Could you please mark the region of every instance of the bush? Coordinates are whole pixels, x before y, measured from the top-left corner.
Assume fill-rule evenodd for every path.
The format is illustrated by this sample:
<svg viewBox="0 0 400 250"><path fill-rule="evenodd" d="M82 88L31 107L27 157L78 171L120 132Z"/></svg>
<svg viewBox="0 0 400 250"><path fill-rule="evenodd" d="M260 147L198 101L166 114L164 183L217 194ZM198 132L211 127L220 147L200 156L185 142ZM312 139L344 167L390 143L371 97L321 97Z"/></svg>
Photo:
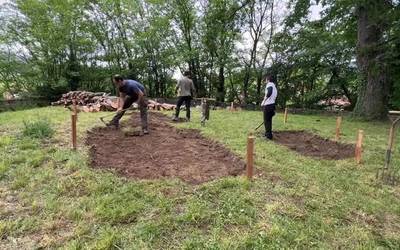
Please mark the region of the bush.
<svg viewBox="0 0 400 250"><path fill-rule="evenodd" d="M31 122L28 122L24 121L24 126L23 135L28 137L42 139L47 138L51 138L54 134L54 130L51 126L50 122L46 119L43 119L35 121Z"/></svg>

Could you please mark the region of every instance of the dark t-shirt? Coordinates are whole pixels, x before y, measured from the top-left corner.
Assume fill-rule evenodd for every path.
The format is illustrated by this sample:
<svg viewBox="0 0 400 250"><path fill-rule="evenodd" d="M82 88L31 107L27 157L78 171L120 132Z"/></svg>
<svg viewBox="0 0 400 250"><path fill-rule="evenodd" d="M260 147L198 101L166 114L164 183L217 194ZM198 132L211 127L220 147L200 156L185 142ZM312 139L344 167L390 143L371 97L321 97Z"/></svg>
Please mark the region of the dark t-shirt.
<svg viewBox="0 0 400 250"><path fill-rule="evenodd" d="M145 93L145 89L143 85L142 84L138 82L133 80L127 79L128 80L124 80L124 85L121 87L119 89L120 92L124 93L129 96L135 100L137 100L139 91L140 91L143 93Z"/></svg>

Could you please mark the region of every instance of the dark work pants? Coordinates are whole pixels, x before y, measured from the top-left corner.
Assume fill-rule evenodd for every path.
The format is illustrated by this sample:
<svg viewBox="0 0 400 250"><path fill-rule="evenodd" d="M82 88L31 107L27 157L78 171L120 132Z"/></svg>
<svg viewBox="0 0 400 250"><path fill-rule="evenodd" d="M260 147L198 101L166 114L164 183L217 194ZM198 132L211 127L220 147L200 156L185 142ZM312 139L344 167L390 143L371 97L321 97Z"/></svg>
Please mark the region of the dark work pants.
<svg viewBox="0 0 400 250"><path fill-rule="evenodd" d="M180 96L177 103L176 112L175 117L178 118L179 116L180 108L185 101L186 111L186 118L189 119L190 119L190 109L191 101L192 97L190 96Z"/></svg>
<svg viewBox="0 0 400 250"><path fill-rule="evenodd" d="M139 103L138 104L140 112L142 129L146 129L146 131L148 126L147 123L147 100L145 96L143 96L142 101ZM136 100L133 98L129 96L127 96L124 101L123 109L126 109L130 107ZM113 117L112 122L113 123L117 125L119 124L119 121L125 113L125 111L120 111Z"/></svg>
<svg viewBox="0 0 400 250"><path fill-rule="evenodd" d="M272 131L272 119L275 114L275 104L270 104L272 105L267 105L263 107L263 114L265 130L265 137L269 138L267 139L271 139L273 138Z"/></svg>

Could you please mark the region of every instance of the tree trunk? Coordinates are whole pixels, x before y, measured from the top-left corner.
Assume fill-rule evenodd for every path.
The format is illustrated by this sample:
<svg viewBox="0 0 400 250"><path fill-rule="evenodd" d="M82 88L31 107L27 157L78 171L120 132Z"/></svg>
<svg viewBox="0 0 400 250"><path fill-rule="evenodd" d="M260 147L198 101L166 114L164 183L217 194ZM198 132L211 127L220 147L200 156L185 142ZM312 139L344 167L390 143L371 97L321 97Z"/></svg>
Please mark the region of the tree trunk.
<svg viewBox="0 0 400 250"><path fill-rule="evenodd" d="M359 6L357 10L358 20L357 24L358 30L357 57L357 61L358 67L363 77L356 106L354 112L357 115L370 119L378 119L386 117L389 92L390 86L387 75L386 67L383 61L383 52L382 48L379 44L383 36L384 27L379 21L380 18L385 15L387 8L385 1L374 1L374 4L370 3L363 6ZM381 17L373 16L374 13L378 13ZM377 11L378 9L383 11Z"/></svg>
<svg viewBox="0 0 400 250"><path fill-rule="evenodd" d="M261 93L263 92L261 92L262 86L262 76L263 78L262 72L261 72L257 74L257 92L256 92L257 94L256 105L260 105L261 102L259 101L263 99L263 97Z"/></svg>
<svg viewBox="0 0 400 250"><path fill-rule="evenodd" d="M250 67L252 66L246 66L245 69L245 74L244 78L243 87L244 103L247 104L248 102L248 92L250 76Z"/></svg>
<svg viewBox="0 0 400 250"><path fill-rule="evenodd" d="M224 66L220 66L219 71L218 83L217 88L217 97L216 95L217 102L224 102L225 96L225 92L224 83L225 79L224 74Z"/></svg>

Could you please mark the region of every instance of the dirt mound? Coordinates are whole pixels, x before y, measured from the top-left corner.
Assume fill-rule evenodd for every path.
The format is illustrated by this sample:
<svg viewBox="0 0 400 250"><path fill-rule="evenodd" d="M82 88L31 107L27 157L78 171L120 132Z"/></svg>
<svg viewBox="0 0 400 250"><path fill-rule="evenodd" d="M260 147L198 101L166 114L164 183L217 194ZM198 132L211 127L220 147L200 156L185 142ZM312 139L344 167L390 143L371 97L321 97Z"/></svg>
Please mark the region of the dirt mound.
<svg viewBox="0 0 400 250"><path fill-rule="evenodd" d="M314 134L304 131L279 131L274 133L274 142L281 144L303 155L325 159L336 160L354 157L355 148L354 145L349 144L345 144L333 141L326 139Z"/></svg>
<svg viewBox="0 0 400 250"><path fill-rule="evenodd" d="M86 143L91 147L90 154L92 161L92 166L96 168L111 169L116 169L118 173L130 177L144 179L156 179L161 178L176 177L192 184L197 184L225 176L236 176L244 173L245 169L245 163L222 145L214 141L204 138L197 130L177 129L169 124L171 118L159 113L149 112L149 135L128 137L123 134L122 129L118 130L101 127L95 128L88 132ZM132 126L132 124L139 126L140 122L139 112L134 114L129 122L122 123L122 127Z"/></svg>

